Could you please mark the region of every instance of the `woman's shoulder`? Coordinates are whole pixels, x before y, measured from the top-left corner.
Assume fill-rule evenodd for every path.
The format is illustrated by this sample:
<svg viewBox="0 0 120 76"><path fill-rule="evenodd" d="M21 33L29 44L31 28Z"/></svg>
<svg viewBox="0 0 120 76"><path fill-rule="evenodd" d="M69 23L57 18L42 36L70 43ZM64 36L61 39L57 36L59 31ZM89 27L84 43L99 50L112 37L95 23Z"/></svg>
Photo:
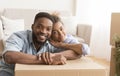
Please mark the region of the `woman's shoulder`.
<svg viewBox="0 0 120 76"><path fill-rule="evenodd" d="M67 34L66 37L65 41L63 42L68 43L78 43L79 42L73 35L69 34Z"/></svg>
<svg viewBox="0 0 120 76"><path fill-rule="evenodd" d="M74 36L70 34L66 34L66 38L74 38Z"/></svg>

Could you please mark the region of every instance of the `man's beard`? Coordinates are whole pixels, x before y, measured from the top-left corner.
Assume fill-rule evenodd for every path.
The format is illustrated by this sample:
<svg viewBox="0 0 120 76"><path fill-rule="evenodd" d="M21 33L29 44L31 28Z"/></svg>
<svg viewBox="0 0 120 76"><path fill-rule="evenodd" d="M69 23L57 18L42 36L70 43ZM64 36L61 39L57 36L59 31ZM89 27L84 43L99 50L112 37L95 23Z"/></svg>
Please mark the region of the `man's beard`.
<svg viewBox="0 0 120 76"><path fill-rule="evenodd" d="M32 35L33 42L38 44L43 45L48 39L47 35L46 37L46 40L44 42L38 41L36 36L33 32Z"/></svg>

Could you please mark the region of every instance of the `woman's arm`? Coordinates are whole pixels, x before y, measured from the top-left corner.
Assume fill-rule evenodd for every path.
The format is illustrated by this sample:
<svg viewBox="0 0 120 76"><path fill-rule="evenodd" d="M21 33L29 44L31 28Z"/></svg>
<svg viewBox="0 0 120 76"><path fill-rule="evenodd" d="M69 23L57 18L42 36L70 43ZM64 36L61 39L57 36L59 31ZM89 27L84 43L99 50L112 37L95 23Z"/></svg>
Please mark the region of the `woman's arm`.
<svg viewBox="0 0 120 76"><path fill-rule="evenodd" d="M65 51L57 52L62 55L68 60L73 60L81 57L82 56L78 54L71 50L63 50Z"/></svg>
<svg viewBox="0 0 120 76"><path fill-rule="evenodd" d="M82 55L82 44L73 44L61 43L59 47L62 48L72 50L79 55Z"/></svg>
<svg viewBox="0 0 120 76"><path fill-rule="evenodd" d="M56 42L52 40L49 42L54 46L58 48L69 49L67 50L72 50L76 53L80 55L82 55L82 46L83 48L82 44L77 43L75 44L71 44L60 42Z"/></svg>

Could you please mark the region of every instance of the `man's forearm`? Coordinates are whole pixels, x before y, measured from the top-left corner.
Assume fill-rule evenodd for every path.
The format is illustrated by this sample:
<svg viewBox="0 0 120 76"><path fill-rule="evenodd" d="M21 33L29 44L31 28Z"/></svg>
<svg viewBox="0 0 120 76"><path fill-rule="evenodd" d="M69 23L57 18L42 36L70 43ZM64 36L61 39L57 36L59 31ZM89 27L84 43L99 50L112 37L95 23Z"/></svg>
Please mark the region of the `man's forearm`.
<svg viewBox="0 0 120 76"><path fill-rule="evenodd" d="M41 60L42 61L38 60L38 57L34 55L27 54L20 52L9 51L5 53L4 56L5 61L10 64L20 63L23 64L40 64L41 63L42 65L43 61Z"/></svg>
<svg viewBox="0 0 120 76"><path fill-rule="evenodd" d="M63 43L58 47L67 49L72 50L78 54L81 55L82 53L82 44L71 44Z"/></svg>

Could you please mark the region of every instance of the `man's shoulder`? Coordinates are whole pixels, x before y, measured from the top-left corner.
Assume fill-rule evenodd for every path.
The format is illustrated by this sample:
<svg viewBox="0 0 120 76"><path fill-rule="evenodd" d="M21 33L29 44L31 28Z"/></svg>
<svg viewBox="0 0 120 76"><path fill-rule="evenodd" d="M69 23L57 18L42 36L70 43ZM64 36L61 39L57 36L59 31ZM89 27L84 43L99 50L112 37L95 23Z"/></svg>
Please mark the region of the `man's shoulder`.
<svg viewBox="0 0 120 76"><path fill-rule="evenodd" d="M12 34L8 39L16 39L14 38L18 39L16 38L24 39L28 38L32 33L30 30L25 30L23 31L19 31Z"/></svg>
<svg viewBox="0 0 120 76"><path fill-rule="evenodd" d="M20 31L13 33L13 35L22 36L26 36L30 34L32 32L29 30L23 30L25 31Z"/></svg>
<svg viewBox="0 0 120 76"><path fill-rule="evenodd" d="M27 34L31 32L31 30L25 30L23 31L19 31L12 34Z"/></svg>

